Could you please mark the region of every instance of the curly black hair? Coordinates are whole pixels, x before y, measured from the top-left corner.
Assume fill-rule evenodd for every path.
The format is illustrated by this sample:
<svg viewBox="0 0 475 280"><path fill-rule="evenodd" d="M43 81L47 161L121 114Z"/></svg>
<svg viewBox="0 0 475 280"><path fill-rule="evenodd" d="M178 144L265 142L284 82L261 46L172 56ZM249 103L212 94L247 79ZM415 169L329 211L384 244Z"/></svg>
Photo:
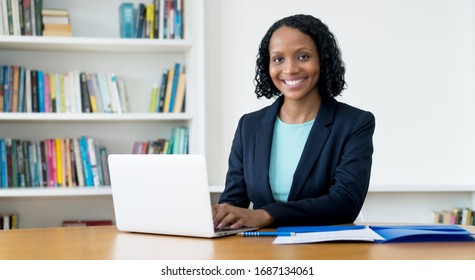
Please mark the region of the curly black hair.
<svg viewBox="0 0 475 280"><path fill-rule="evenodd" d="M346 84L344 77L345 71L345 67L341 57L341 52L334 36L326 25L320 20L310 15L297 14L292 16L286 17L275 22L269 29L260 43L256 63L255 87L255 92L258 98L263 97L270 98L281 95L281 93L274 84L270 76L269 71L270 56L269 53L269 42L274 31L283 26L295 28L311 37L315 42L320 59L320 65L321 71L319 80L317 84L318 92L322 98L333 97L340 95Z"/></svg>

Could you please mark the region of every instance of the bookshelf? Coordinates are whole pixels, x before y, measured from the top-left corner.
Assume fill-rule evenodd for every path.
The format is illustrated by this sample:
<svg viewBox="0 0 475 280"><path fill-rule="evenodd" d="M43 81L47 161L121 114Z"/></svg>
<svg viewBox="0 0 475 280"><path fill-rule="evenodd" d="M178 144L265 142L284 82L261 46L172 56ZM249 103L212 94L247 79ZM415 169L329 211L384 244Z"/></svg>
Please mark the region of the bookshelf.
<svg viewBox="0 0 475 280"><path fill-rule="evenodd" d="M3 65L20 65L32 69L40 69L46 72L59 73L75 70L89 72L113 72L124 79L130 101L131 113L0 113L0 138L16 138L37 141L49 138L76 138L84 135L107 147L108 153L131 153L134 141L162 138L170 138L173 126L189 126L189 152L205 154L204 109L204 59L203 0L184 0L185 39L121 39L119 33L119 6L123 1L115 0L99 1L43 0L43 7L68 9L73 30L73 37L5 36L0 36L0 60ZM63 188L58 187L44 188L22 188L0 189L0 213L14 212L19 214L20 228L48 227L61 226L62 220L89 219L114 219L112 200L110 186ZM152 87L155 82L160 82L163 67L171 67L176 61L186 65L187 79L187 89L185 98L186 110L182 113L148 113ZM152 1L130 1L136 5Z"/></svg>

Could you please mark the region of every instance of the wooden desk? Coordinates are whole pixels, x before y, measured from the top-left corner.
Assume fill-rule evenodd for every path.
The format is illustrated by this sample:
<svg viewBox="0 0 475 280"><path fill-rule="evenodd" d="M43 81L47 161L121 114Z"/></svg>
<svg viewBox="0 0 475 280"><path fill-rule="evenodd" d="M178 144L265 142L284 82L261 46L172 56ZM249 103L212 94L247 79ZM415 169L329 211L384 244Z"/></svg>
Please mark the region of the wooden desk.
<svg viewBox="0 0 475 280"><path fill-rule="evenodd" d="M439 242L378 244L370 243L323 243L292 245L272 245L273 237L259 237L247 238L239 236L233 236L214 239L208 239L185 237L178 237L119 232L115 226L94 227L25 229L9 231L0 231L0 259L22 260L29 259L59 260L64 259L75 260L130 259L203 260L211 259L232 260L237 259L270 260L275 259L288 260L292 259L339 260L409 260L422 259L426 260L449 259L475 259L475 242ZM475 227L469 227L469 230L474 231Z"/></svg>

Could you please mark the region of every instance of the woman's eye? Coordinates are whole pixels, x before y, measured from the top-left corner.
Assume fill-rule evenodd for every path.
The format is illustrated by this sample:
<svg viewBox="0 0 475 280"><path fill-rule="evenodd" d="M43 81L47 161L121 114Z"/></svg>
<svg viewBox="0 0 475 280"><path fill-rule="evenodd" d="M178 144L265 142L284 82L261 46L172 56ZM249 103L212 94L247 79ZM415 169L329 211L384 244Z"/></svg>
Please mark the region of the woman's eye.
<svg viewBox="0 0 475 280"><path fill-rule="evenodd" d="M273 59L274 62L279 63L283 61L283 58L281 57L277 57Z"/></svg>
<svg viewBox="0 0 475 280"><path fill-rule="evenodd" d="M301 55L298 57L300 61L301 60L308 60L309 58L309 56L304 54L302 55Z"/></svg>

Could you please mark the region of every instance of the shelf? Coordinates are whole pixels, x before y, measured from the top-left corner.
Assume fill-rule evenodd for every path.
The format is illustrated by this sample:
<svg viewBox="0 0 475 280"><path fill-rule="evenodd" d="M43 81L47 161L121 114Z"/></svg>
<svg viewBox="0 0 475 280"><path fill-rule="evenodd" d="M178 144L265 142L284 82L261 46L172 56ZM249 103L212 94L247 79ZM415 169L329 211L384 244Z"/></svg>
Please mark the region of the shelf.
<svg viewBox="0 0 475 280"><path fill-rule="evenodd" d="M0 199L7 197L11 198L14 197L56 197L79 196L108 196L112 195L112 191L110 186L103 186L101 187L62 187L26 188L22 188L0 189ZM210 193L221 193L223 188L224 187L218 186L210 186L209 189Z"/></svg>
<svg viewBox="0 0 475 280"><path fill-rule="evenodd" d="M97 38L75 37L53 37L31 36L0 36L0 49L7 50L47 51L59 51L66 52L70 51L91 52L125 52L140 53L144 52L155 53L162 53L166 52L173 53L179 53L187 50L192 47L190 41L185 39L181 40L163 39L133 39L111 38Z"/></svg>
<svg viewBox="0 0 475 280"><path fill-rule="evenodd" d="M168 120L190 120L194 117L189 113L116 113L112 114L102 113L29 113L0 113L0 121L35 121L33 122L42 121L145 121Z"/></svg>
<svg viewBox="0 0 475 280"><path fill-rule="evenodd" d="M0 198L5 197L48 197L55 196L53 197L78 196L104 196L111 195L111 187L76 187L74 188L50 187L47 188L20 188L4 189L0 189Z"/></svg>

